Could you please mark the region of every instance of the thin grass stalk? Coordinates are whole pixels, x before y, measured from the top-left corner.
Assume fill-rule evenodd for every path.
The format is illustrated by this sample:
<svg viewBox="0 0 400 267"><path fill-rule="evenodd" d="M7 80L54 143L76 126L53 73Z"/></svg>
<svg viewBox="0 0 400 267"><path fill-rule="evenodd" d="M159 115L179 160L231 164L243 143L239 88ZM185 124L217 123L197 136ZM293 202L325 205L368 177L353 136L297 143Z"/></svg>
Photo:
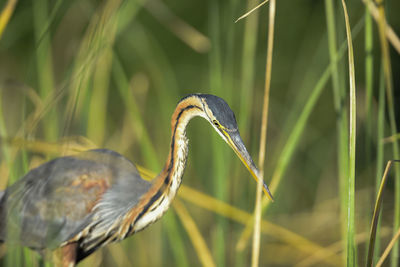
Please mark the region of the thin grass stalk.
<svg viewBox="0 0 400 267"><path fill-rule="evenodd" d="M237 46L237 42L235 37L237 32L238 28L233 25L230 19L235 16L235 12L237 8L239 1L237 0L231 0L227 9L222 9L226 12L221 16L224 18L230 18L228 19L224 19L223 24L224 29L227 28L225 34L224 41L224 52L225 50L224 58L221 60L224 67L223 69L224 83L224 88L231 88L226 96L228 101L231 103L238 103L240 95L240 91L239 84L236 79L237 75L236 71L237 59L237 49L235 49Z"/></svg>
<svg viewBox="0 0 400 267"><path fill-rule="evenodd" d="M259 14L258 10L254 10L251 15L246 18L244 22L243 43L241 58L241 69L240 73L241 77L240 82L240 102L238 118L239 129L241 129L243 137L246 143L246 136L249 136L251 108L250 101L252 101L254 93L255 65L257 41L258 37L258 28ZM257 2L256 0L247 0L247 9L254 7ZM237 255L245 256L241 253L244 249L239 249L236 245ZM239 195L238 197L244 197ZM242 261L246 263L246 260Z"/></svg>
<svg viewBox="0 0 400 267"><path fill-rule="evenodd" d="M280 155L276 166L274 170L270 184L270 189L273 195L275 193L297 146L301 135L305 128L307 120L311 114L311 112L329 79L331 72L332 63L331 62L324 71L313 89L293 129L284 146ZM239 239L235 248L240 251L245 248L252 233L253 219L248 222ZM347 48L346 43L344 41L336 55L336 61L342 58ZM354 28L354 35L357 36L361 29L362 25L362 20L359 20ZM269 206L270 202L265 196L262 202L262 209L264 213Z"/></svg>
<svg viewBox="0 0 400 267"><path fill-rule="evenodd" d="M100 51L105 48L103 44L107 44L108 37L114 35L113 33L115 29L116 21L116 17L115 15L121 3L121 0L116 0L112 1L107 1L104 6L99 8L88 26L80 46L79 51L76 57L72 71L70 87L68 91L69 93L64 119L64 127L62 135L64 136L68 135L68 131L75 116L80 113L83 105L83 99L85 99L86 94L90 87L89 83L90 83L94 70L95 64Z"/></svg>
<svg viewBox="0 0 400 267"><path fill-rule="evenodd" d="M331 76L334 102L334 106L336 114L337 149L337 167L339 183L340 205L341 216L342 220L341 219L342 241L347 240L347 234L345 220L346 215L345 194L345 183L348 158L347 139L347 120L345 119L346 109L343 104L344 96L340 87L340 84L338 68L338 64L336 56L337 51L336 30L335 14L334 5L332 0L325 0L325 7L327 24L328 40L328 44L331 66Z"/></svg>
<svg viewBox="0 0 400 267"><path fill-rule="evenodd" d="M3 138L7 136L7 131L4 119L3 112L3 90L0 86L0 137ZM11 166L11 159L10 152L7 145L3 144L6 142L2 141L1 142L1 148L3 156L5 161L8 166ZM4 177L0 177L0 179L5 179Z"/></svg>
<svg viewBox="0 0 400 267"><path fill-rule="evenodd" d="M367 7L365 7L365 39L364 43L365 55L365 87L366 91L365 104L365 120L364 124L365 134L365 161L368 166L371 162L372 154L372 128L374 119L372 115L372 110L373 82L374 71L373 64L373 37L372 18L369 12ZM371 213L369 208L366 213L367 220L369 220Z"/></svg>
<svg viewBox="0 0 400 267"><path fill-rule="evenodd" d="M387 164L383 175L381 181L380 186L375 204L374 213L372 218L370 234L370 239L368 251L367 266L373 266L373 255L375 250L374 248L378 223L379 217L381 210L381 206L383 199L383 195L385 186L387 181L388 175L393 164L393 162L400 162L400 161L393 160L389 160Z"/></svg>
<svg viewBox="0 0 400 267"><path fill-rule="evenodd" d="M385 249L383 254L379 260L376 265L376 267L381 267L389 254L392 250L400 236L400 227L395 233L394 237L391 240L388 245Z"/></svg>
<svg viewBox="0 0 400 267"><path fill-rule="evenodd" d="M372 121L373 121L371 109L372 104L373 84L373 76L374 72L373 63L373 27L371 14L369 12L367 7L365 7L365 74L366 100L365 104L366 116L365 128L366 134L366 143L367 163L369 163L371 156L371 150L372 128Z"/></svg>
<svg viewBox="0 0 400 267"><path fill-rule="evenodd" d="M167 228L166 234L167 234L169 240L173 241L173 246L170 247L173 252L175 261L174 266L185 267L189 267L189 260L187 254L181 255L186 252L186 246L182 239L177 237L181 236L183 231L179 228L180 224L177 221L176 215L177 211L173 212L171 211L163 216L169 221ZM202 242L197 240L201 239L204 240L202 236L195 235L194 240L191 239L192 242ZM208 252L207 246L205 250L200 250L204 253ZM186 232L190 237L191 233L185 228ZM187 217L178 217L181 221ZM188 213L189 220L193 220ZM177 208L173 205L174 209Z"/></svg>
<svg viewBox="0 0 400 267"><path fill-rule="evenodd" d="M33 261L33 257L32 257L35 252L30 249L26 247L22 247L21 251L22 253L24 265L28 266L32 266L34 265ZM22 167L22 173L25 174L29 169L29 163L27 151L23 149L21 149ZM27 99L26 95L23 95L23 98L21 110L22 110L21 115L21 121L24 121L26 116L27 110L26 112L27 103ZM44 126L45 128L49 127L50 130L54 124L54 120L49 120L48 123L53 125L49 126L45 125ZM25 136L27 135L23 132L21 136ZM22 132L23 131L26 129L22 128Z"/></svg>
<svg viewBox="0 0 400 267"><path fill-rule="evenodd" d="M46 31L48 24L48 15L47 0L39 0L33 2L34 31L36 44L36 54L38 89L41 99L45 99L53 93L54 87L54 80L52 58L52 51L51 46L50 31ZM57 140L58 136L58 131L57 112L48 112L43 120L43 125L45 138L51 141ZM52 108L57 108L57 106Z"/></svg>
<svg viewBox="0 0 400 267"><path fill-rule="evenodd" d="M101 146L104 142L106 126L107 105L108 99L109 83L112 72L111 68L113 59L113 52L112 47L114 43L117 30L118 10L114 10L115 14L110 15L110 17L102 16L100 20L100 25L107 25L107 35L108 39L100 37L96 45L102 47L97 56L96 65L93 72L93 86L90 92L87 128L87 136L96 143ZM112 23L107 24L108 20L112 21Z"/></svg>
<svg viewBox="0 0 400 267"><path fill-rule="evenodd" d="M386 36L386 19L385 14L384 5L382 0L375 1L378 6L379 14L378 27L381 49L385 79L387 100L388 106L389 119L391 134L394 135L397 133L397 128L395 114L395 110L393 96L393 89L392 74L390 56L389 48L388 43ZM395 167L395 187L394 210L394 223L393 228L395 233L400 226L400 168L397 164ZM399 246L398 242L395 242L393 248L393 252L391 255L391 266L393 267L398 265L399 251ZM395 140L392 144L393 149L393 153L394 159L400 159L399 146L398 140Z"/></svg>
<svg viewBox="0 0 400 267"><path fill-rule="evenodd" d="M249 118L251 110L250 102L253 98L254 78L255 59L257 42L258 19L259 15L257 9L245 20L243 42L241 70L240 96L240 107L238 117L239 128L244 130L243 135L247 137L249 126L248 128L250 122ZM247 8L253 7L256 2L255 0L247 0Z"/></svg>
<svg viewBox="0 0 400 267"><path fill-rule="evenodd" d="M391 44L398 54L400 54L400 39L396 34L390 25L385 21L385 25L386 23L384 34L385 34L387 39ZM381 19L380 12L379 10L371 0L362 0L363 2L368 8L375 21L379 24ZM378 4L378 1L376 1L377 5L382 6L382 4Z"/></svg>
<svg viewBox="0 0 400 267"><path fill-rule="evenodd" d="M10 266L33 266L32 257L34 252L26 247L24 247L17 245L11 245L12 249L11 252L12 256L11 257ZM14 154L10 157L14 159L20 154L20 158L22 163L21 165L13 163L11 163L10 167L10 175L12 172L11 181L17 181L22 174L26 173L29 165L28 160L27 152L19 147L11 152ZM19 121L25 121L26 108L27 104L26 101L26 96L27 95L23 94L21 109L21 117L16 119ZM13 231L10 229L8 229L7 232L11 237L13 239L19 239L20 235L21 234L19 230ZM22 127L20 134L25 137L24 129ZM21 223L20 221L16 223Z"/></svg>
<svg viewBox="0 0 400 267"><path fill-rule="evenodd" d="M220 4L216 2L212 2L210 6L210 34L212 42L212 47L209 58L210 66L210 82L211 92L217 95L223 94L222 86L223 82L222 63L222 56L223 46L220 38L221 34L220 29ZM217 198L222 200L226 200L227 194L226 178L228 174L224 155L226 151L219 139L212 138L212 148L214 160L213 169L213 175L215 175L214 184L214 191ZM214 253L217 265L222 267L226 265L225 257L226 245L225 236L224 232L227 227L227 222L225 218L220 217L216 217L216 224L214 236Z"/></svg>
<svg viewBox="0 0 400 267"><path fill-rule="evenodd" d="M209 250L196 224L192 218L189 214L183 203L176 199L173 204L174 208L182 222L184 227L190 238L193 244L199 258L201 262L204 267L214 267L216 266Z"/></svg>
<svg viewBox="0 0 400 267"><path fill-rule="evenodd" d="M235 22L236 23L241 20L247 17L256 10L258 9L269 1L270 0L265 0L259 4L244 14L238 18Z"/></svg>
<svg viewBox="0 0 400 267"><path fill-rule="evenodd" d="M274 34L275 16L276 10L276 0L271 0L270 4L269 13L268 42L267 51L266 66L264 96L262 115L260 139L259 158L260 178L257 184L256 199L254 215L255 216L254 225L253 239L252 258L252 267L255 267L259 265L260 242L261 236L261 229L262 205L262 192L264 172L264 167L266 150L267 130L268 120L269 100L271 79L272 67L273 48Z"/></svg>
<svg viewBox="0 0 400 267"><path fill-rule="evenodd" d="M385 81L384 77L383 68L381 65L380 77L379 94L379 100L377 124L377 139L376 137L377 142L376 153L377 153L376 158L376 168L375 189L376 195L378 195L379 190L382 178L383 169L384 165L384 144L383 140L385 131ZM378 255L380 251L380 238L375 239L375 247L373 260L372 264L376 264L378 260ZM380 236L380 229L381 231L380 223L380 219L379 217L376 233L377 236Z"/></svg>
<svg viewBox="0 0 400 267"><path fill-rule="evenodd" d="M8 246L7 251L7 253L4 258L5 266L17 266L14 264L20 264L19 259L21 259L21 250L17 248L14 247L16 246ZM9 180L14 181L16 176L12 174L15 173L12 171L13 163L11 160L12 156L11 158L10 152L6 145L2 145L2 153L6 162L6 164L9 170L10 176ZM0 135L2 136L6 136L7 134L7 130L5 126L5 123L3 115L3 95L1 90L0 93ZM6 179L6 177L0 177L2 179ZM4 183L7 184L7 182Z"/></svg>
<svg viewBox="0 0 400 267"><path fill-rule="evenodd" d="M90 93L89 101L90 101L88 114L87 129L87 135L90 140L94 141L97 145L102 146L104 142L105 133L106 129L106 122L109 82L111 74L111 70L113 53L111 49L104 49L98 59L98 63L94 72L93 79L93 88Z"/></svg>

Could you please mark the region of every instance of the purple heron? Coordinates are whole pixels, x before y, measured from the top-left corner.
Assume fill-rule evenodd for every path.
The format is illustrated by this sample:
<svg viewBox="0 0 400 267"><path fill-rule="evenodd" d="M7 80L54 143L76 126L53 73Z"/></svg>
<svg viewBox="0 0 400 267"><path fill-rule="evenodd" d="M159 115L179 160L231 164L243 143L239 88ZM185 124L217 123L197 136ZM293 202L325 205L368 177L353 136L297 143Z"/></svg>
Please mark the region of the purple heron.
<svg viewBox="0 0 400 267"><path fill-rule="evenodd" d="M23 177L0 194L0 241L14 243L40 251L57 250L62 266L73 266L99 248L111 242L119 241L145 228L160 218L167 210L181 183L188 154L188 140L186 136L186 126L193 117L199 116L207 120L222 138L235 152L255 179L259 181L259 173L240 136L234 114L226 102L217 96L204 94L191 94L180 100L172 116L171 124L172 134L169 154L164 167L160 174L151 181L143 180L133 163L116 152L104 149L91 150L77 155L57 158L41 165L30 171ZM264 184L264 191L272 201L272 196L266 184Z"/></svg>

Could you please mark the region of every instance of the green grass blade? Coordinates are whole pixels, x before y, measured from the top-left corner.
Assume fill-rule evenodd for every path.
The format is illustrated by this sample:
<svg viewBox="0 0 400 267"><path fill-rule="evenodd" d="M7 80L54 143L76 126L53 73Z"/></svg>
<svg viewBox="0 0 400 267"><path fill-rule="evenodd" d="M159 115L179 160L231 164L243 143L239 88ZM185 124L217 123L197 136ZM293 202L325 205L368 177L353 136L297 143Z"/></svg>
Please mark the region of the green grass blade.
<svg viewBox="0 0 400 267"><path fill-rule="evenodd" d="M104 49L98 59L98 63L94 72L93 83L93 90L91 90L89 98L89 103L90 102L87 126L87 136L90 140L94 141L97 145L102 146L104 142L104 138L106 133L106 118L107 112L108 94L109 82L111 74L111 69L113 53L111 49Z"/></svg>
<svg viewBox="0 0 400 267"><path fill-rule="evenodd" d="M332 67L331 77L332 83L334 102L334 106L336 114L337 150L337 159L338 165L337 167L339 183L340 207L342 221L341 225L342 235L342 240L347 240L347 226L345 222L346 214L346 191L345 187L347 175L348 153L347 119L344 117L347 113L347 109L343 104L344 100L344 96L340 87L340 82L339 78L338 65L336 54L337 53L336 26L334 4L332 0L325 0L325 7L327 24L328 38L328 45L331 65Z"/></svg>
<svg viewBox="0 0 400 267"><path fill-rule="evenodd" d="M354 59L350 25L346 5L344 0L342 0L344 14L346 25L346 32L348 47L349 74L350 86L350 112L349 117L350 124L349 131L349 159L348 178L346 186L347 190L347 214L346 218L347 228L347 244L346 248L347 262L347 266L357 266L357 248L355 242L355 175L356 153L356 91L355 82Z"/></svg>
<svg viewBox="0 0 400 267"><path fill-rule="evenodd" d="M0 87L0 137L5 138L3 137L7 137L7 131L4 118L3 109L3 89L4 88ZM7 145L5 145L3 141L0 144L1 144L1 148L2 154L8 166L12 165L11 164L11 158L9 149ZM4 180L7 178L3 177L0 177L0 184L7 184L2 181L4 178Z"/></svg>
<svg viewBox="0 0 400 267"><path fill-rule="evenodd" d="M38 90L42 99L44 99L50 95L54 89L54 84L51 42L50 31L47 31L48 23L48 10L47 6L48 4L47 0L39 0L33 2L33 10L35 39L37 44L36 53L37 70ZM57 112L50 112L44 117L43 123L45 138L50 141L55 141L58 137L58 131Z"/></svg>
<svg viewBox="0 0 400 267"><path fill-rule="evenodd" d="M249 116L251 113L251 102L253 98L254 84L255 74L255 61L257 40L258 20L259 15L257 9L250 16L245 19L242 54L241 74L240 93L240 107L238 117L239 129L243 129L241 133L245 136L249 135L246 132L249 127L250 119L249 121ZM254 6L257 1L253 0L247 0L247 8L249 9Z"/></svg>
<svg viewBox="0 0 400 267"><path fill-rule="evenodd" d="M178 226L179 225L176 219L176 215L177 211L173 211L175 212L170 212L164 215L167 219L168 217L169 225L167 233L169 240L174 240L174 245L170 247L172 249L175 256L174 258L176 262L177 263L174 263L175 266L184 267L189 267L189 265L188 256L181 254L186 252L185 244L181 238L176 237L182 234Z"/></svg>
<svg viewBox="0 0 400 267"><path fill-rule="evenodd" d="M373 38L372 17L369 12L367 7L365 7L365 39L364 43L365 55L365 91L366 89L365 97L365 120L364 124L365 134L365 155L364 159L367 164L371 164L371 161L373 153L373 128L372 130L374 120L373 115L372 107L373 91L373 78L374 74L373 57ZM367 222L372 214L368 214L368 210L366 216L367 218ZM377 149L379 149L379 142L377 145ZM379 183L375 185L379 187Z"/></svg>
<svg viewBox="0 0 400 267"><path fill-rule="evenodd" d="M385 12L384 8L383 1L379 0L377 2L379 13L378 27L381 47L383 64L385 78L387 101L391 134L393 135L397 134L397 127L396 123L393 90L392 71L391 67L390 54L387 38L386 40L386 21ZM394 210L394 222L393 229L395 235L397 230L400 226L400 166L397 164L395 167L395 187ZM399 243L395 242L393 247L393 251L391 254L391 266L398 266L399 250ZM392 143L393 151L393 155L394 159L400 159L399 143L397 139Z"/></svg>
<svg viewBox="0 0 400 267"><path fill-rule="evenodd" d="M210 37L212 45L209 56L210 68L210 86L212 94L221 95L223 91L222 55L223 45L221 40L220 23L220 4L214 1L210 6L210 17L209 22L210 28ZM225 145L218 139L213 136L212 139L212 148L214 160L213 167L213 175L215 175L214 184L214 191L215 195L218 199L225 200L227 199L227 189L225 181L228 174L227 165L225 162L226 156L226 152ZM227 220L219 215L216 219L215 233L213 243L216 265L222 267L226 265L225 256L226 247L225 242L225 230L227 226Z"/></svg>
<svg viewBox="0 0 400 267"><path fill-rule="evenodd" d="M381 180L382 176L384 164L384 144L383 140L385 131L385 105L386 107L385 98L385 81L383 72L383 68L381 67L380 83L379 88L379 100L377 124L377 133L376 142L377 146L376 153L377 153L376 158L376 167L375 190L377 196L379 191L379 190L382 179ZM372 264L376 264L378 260L378 255L380 251L380 238L375 239L375 245L374 256ZM378 236L380 236L380 220L378 220L378 224L376 234Z"/></svg>
<svg viewBox="0 0 400 267"><path fill-rule="evenodd" d="M373 126L372 110L373 83L374 70L373 62L373 30L372 17L369 12L367 7L365 7L365 79L366 95L365 104L366 120L365 124L366 146L366 161L369 163L371 156L372 142L371 144L372 136L372 124Z"/></svg>

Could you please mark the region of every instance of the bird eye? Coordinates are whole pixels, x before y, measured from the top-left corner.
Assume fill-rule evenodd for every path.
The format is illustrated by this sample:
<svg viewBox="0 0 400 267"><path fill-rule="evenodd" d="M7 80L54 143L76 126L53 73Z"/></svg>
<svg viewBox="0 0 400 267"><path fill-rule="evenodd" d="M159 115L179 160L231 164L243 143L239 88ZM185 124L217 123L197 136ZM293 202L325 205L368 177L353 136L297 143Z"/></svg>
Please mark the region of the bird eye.
<svg viewBox="0 0 400 267"><path fill-rule="evenodd" d="M219 127L221 125L215 120L213 120L213 123L214 125Z"/></svg>

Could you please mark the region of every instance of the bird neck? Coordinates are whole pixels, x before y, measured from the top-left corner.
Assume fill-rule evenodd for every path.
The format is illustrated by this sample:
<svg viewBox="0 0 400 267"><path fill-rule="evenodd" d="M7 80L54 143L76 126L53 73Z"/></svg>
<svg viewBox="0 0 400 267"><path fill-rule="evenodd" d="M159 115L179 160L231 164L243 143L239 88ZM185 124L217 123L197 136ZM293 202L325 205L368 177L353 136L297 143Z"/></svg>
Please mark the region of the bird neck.
<svg viewBox="0 0 400 267"><path fill-rule="evenodd" d="M169 156L162 171L153 181L153 186L143 200L143 203L147 203L136 218L134 231L139 231L145 227L159 219L167 210L171 202L175 196L181 183L186 163L188 152L188 140L186 137L186 126L193 117L198 116L204 117L203 106L200 99L194 96L183 99L178 105L172 117L171 124L172 132Z"/></svg>
<svg viewBox="0 0 400 267"><path fill-rule="evenodd" d="M180 102L174 112L171 121L171 127L172 131L171 136L170 150L169 155L163 170L157 180L161 180L166 190L172 198L175 196L176 192L180 185L186 164L188 153L188 140L186 136L186 127L191 119L197 116L204 116L203 106L200 100L196 97L189 97Z"/></svg>

